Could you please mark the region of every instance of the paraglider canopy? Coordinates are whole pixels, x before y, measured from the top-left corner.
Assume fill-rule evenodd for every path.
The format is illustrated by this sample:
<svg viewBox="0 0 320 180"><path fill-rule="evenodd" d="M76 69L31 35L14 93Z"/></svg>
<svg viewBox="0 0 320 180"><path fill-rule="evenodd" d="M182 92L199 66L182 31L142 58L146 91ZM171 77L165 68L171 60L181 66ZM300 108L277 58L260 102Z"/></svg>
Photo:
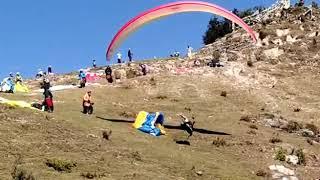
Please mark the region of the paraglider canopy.
<svg viewBox="0 0 320 180"><path fill-rule="evenodd" d="M200 1L179 1L159 6L144 12L132 19L123 26L117 33L114 37L109 46L107 50L106 56L109 61L116 50L123 40L129 36L133 32L140 27L149 22L167 16L174 14L180 13L191 12L205 12L215 14L223 17L237 24L245 30L251 37L254 42L258 41L253 30L239 17L227 10L221 7L214 4L209 3Z"/></svg>

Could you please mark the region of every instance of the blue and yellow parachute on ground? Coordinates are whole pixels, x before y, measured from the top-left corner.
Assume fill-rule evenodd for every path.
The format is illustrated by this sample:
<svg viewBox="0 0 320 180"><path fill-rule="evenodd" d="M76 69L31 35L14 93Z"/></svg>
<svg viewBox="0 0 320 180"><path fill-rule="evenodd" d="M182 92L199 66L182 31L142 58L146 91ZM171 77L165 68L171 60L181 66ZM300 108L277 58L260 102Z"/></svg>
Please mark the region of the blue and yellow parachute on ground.
<svg viewBox="0 0 320 180"><path fill-rule="evenodd" d="M164 114L160 112L150 113L144 111L140 111L133 125L133 127L145 133L155 136L165 135L166 133L163 126L164 122Z"/></svg>

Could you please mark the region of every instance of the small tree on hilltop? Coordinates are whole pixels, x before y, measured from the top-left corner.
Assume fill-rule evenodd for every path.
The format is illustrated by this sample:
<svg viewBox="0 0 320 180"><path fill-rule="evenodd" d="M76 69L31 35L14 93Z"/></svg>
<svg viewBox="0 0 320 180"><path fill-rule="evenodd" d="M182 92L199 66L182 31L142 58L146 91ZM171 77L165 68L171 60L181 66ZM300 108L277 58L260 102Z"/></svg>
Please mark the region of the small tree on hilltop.
<svg viewBox="0 0 320 180"><path fill-rule="evenodd" d="M207 45L208 44L210 44L216 41L216 39L217 39L226 35L227 34L232 32L232 27L231 29L230 21L223 20L219 20L217 17L213 17L215 18L210 19L207 31L206 31L204 36L203 37L203 43Z"/></svg>
<svg viewBox="0 0 320 180"><path fill-rule="evenodd" d="M318 4L314 1L312 1L312 7L316 9L318 9L319 8Z"/></svg>
<svg viewBox="0 0 320 180"><path fill-rule="evenodd" d="M214 42L219 38L223 37L227 34L231 33L232 31L232 23L230 20L226 19L219 19L216 17L214 17L210 19L208 26L208 28L203 37L203 42L205 45L210 44ZM252 15L256 10L261 11L265 9L264 7L260 6L256 6L256 7L242 11L240 11L237 9L233 9L233 13L241 18L243 18Z"/></svg>

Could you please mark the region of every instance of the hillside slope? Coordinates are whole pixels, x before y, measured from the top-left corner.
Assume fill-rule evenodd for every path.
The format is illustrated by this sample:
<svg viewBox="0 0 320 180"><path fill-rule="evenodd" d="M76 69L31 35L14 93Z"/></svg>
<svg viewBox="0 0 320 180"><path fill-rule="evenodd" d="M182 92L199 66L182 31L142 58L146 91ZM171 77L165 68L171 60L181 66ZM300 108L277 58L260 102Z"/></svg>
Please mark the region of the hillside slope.
<svg viewBox="0 0 320 180"><path fill-rule="evenodd" d="M71 89L54 93L55 112L51 114L23 109L0 106L0 155L2 160L0 164L0 179L10 179L29 175L39 179L81 179L85 178L108 179L260 179L275 177L276 173L269 169L270 165L283 165L295 172L287 178L312 179L320 178L320 140L319 131L316 127L320 127L319 116L320 84L318 80L319 64L318 32L319 26L319 11L315 10L312 19L305 18L301 20L300 15L305 13L306 9L290 9L285 20L275 16L264 25L254 25L255 30L260 34L260 45L254 47L245 33L239 30L200 50L193 59L171 59L145 62L150 66L150 73L146 76L138 76L138 64L113 66L114 70L122 76L120 81L110 85L103 79L98 81L99 85L92 85L83 89ZM156 138L142 133L132 128L130 123L111 121L107 119L132 119L141 110L153 112L158 111L165 112L166 124L179 125L180 121L177 114L182 113L189 117L194 117L196 122L195 127L213 131L214 134L195 133L189 140L191 146L175 144L177 140L187 140L187 134L181 130L167 129L169 135ZM81 115L82 97L88 89L92 90L95 103L94 116ZM41 100L41 93L4 95L3 97L28 101ZM69 172L60 172L48 166L48 162L56 159L61 160L55 165L71 163ZM76 82L73 74L57 76L53 79L53 84L68 84ZM221 68L206 67L206 62L211 59L213 53L219 56L226 66ZM275 159L284 151L288 158L290 154L299 157L300 164L295 165ZM32 89L37 89L38 81L33 80L28 82ZM192 62L196 59L202 62L201 67L194 67ZM102 133L112 131L109 140L103 138ZM99 72L99 69L93 69L92 72Z"/></svg>

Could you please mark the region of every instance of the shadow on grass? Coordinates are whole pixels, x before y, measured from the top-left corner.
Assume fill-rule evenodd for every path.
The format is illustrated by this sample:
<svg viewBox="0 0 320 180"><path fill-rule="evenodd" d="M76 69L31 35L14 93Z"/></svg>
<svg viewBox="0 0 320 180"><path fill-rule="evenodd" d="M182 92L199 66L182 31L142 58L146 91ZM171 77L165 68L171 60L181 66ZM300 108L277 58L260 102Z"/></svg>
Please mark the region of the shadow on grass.
<svg viewBox="0 0 320 180"><path fill-rule="evenodd" d="M193 131L201 134L219 135L232 135L227 133L203 129L198 128L194 128ZM106 121L120 123L134 123L135 120L131 119L123 120L125 119L118 119L104 118L97 116L96 118ZM179 125L180 126L170 125L165 125L163 126L167 129L178 130L185 130Z"/></svg>

